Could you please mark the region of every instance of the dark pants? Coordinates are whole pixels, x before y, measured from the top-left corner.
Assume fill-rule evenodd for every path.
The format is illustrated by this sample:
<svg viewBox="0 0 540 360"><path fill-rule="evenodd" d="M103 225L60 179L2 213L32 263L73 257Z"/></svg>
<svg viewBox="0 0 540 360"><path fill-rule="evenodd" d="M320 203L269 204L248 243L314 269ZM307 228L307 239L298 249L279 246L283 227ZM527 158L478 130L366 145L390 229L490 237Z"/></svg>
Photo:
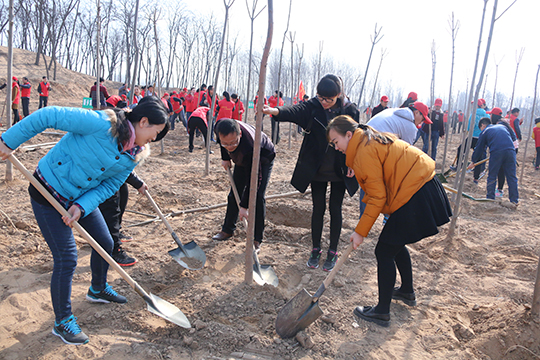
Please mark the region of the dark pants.
<svg viewBox="0 0 540 360"><path fill-rule="evenodd" d="M31 199L31 203L36 220L53 256L54 265L51 280L51 295L56 322L59 322L72 314L71 305L71 296L72 280L77 264L77 248L72 229L65 225L59 212L49 205L42 205ZM112 254L113 242L100 210L96 209L83 218L79 219L79 223L99 244L107 253ZM92 250L90 268L92 277L91 284L94 290L100 291L105 288L107 280L108 263L94 250Z"/></svg>
<svg viewBox="0 0 540 360"><path fill-rule="evenodd" d="M194 147L193 144L195 133L195 132L198 128L203 135L203 136L205 143L205 148L208 144L207 143L207 136L208 128L206 124L202 118L198 117L193 117L193 116L189 119L188 123L189 139L189 150L193 150Z"/></svg>
<svg viewBox="0 0 540 360"><path fill-rule="evenodd" d="M29 101L30 101L29 97L21 97L23 112L23 116L25 117L29 115Z"/></svg>
<svg viewBox="0 0 540 360"><path fill-rule="evenodd" d="M341 232L342 224L342 204L346 188L344 180L343 181L331 182L329 205L330 219L330 250L337 251L338 244ZM327 182L311 181L313 209L311 222L312 240L313 248L320 248L324 221L324 216L326 209L326 198Z"/></svg>
<svg viewBox="0 0 540 360"><path fill-rule="evenodd" d="M275 121L273 117L271 117L272 135L272 142L276 145L279 143L280 139L280 126L279 122Z"/></svg>
<svg viewBox="0 0 540 360"><path fill-rule="evenodd" d="M257 189L256 210L255 218L254 239L252 240L262 243L263 239L265 218L266 213L265 196L266 189L270 178L273 166L273 161L268 164L261 164L261 178L258 190ZM227 209L224 223L221 230L226 233L231 234L235 231L239 212L232 188L227 199ZM233 173L233 178L239 194L241 198L250 180L250 174L247 173L246 168L235 165Z"/></svg>
<svg viewBox="0 0 540 360"><path fill-rule="evenodd" d="M376 313L385 314L389 313L393 290L396 279L396 265L400 274L401 280L401 291L405 293L413 293L413 280L411 259L408 251L405 245L396 245L385 243L379 241L375 249L375 253L377 260L379 298L379 302L375 310Z"/></svg>
<svg viewBox="0 0 540 360"><path fill-rule="evenodd" d="M485 167L485 163L475 167L473 171L473 176L475 180L478 180L482 171L484 171ZM471 149L474 149L478 140L478 138L474 137L472 139L471 145ZM457 153L457 164L459 164L459 160L461 155L461 144L458 148ZM480 161L486 158L482 157L479 161Z"/></svg>
<svg viewBox="0 0 540 360"><path fill-rule="evenodd" d="M126 208L129 197L129 190L126 182L124 183L116 193L98 206L103 216L114 243L113 249L116 250L121 246L121 241L119 237L120 233L122 218Z"/></svg>
<svg viewBox="0 0 540 360"><path fill-rule="evenodd" d="M436 161L437 148L439 140L439 131L432 131L431 134L431 142L432 146L431 151L431 158ZM423 146L422 150L427 154L429 149L429 133L422 132Z"/></svg>
<svg viewBox="0 0 540 360"><path fill-rule="evenodd" d="M12 109L13 115L13 124L17 123L20 120L19 113L18 109Z"/></svg>
<svg viewBox="0 0 540 360"><path fill-rule="evenodd" d="M40 96L39 101L39 105L38 109L43 108L41 107L46 107L48 103L48 96Z"/></svg>
<svg viewBox="0 0 540 360"><path fill-rule="evenodd" d="M536 147L536 157L535 166L537 169L540 165L540 147Z"/></svg>
<svg viewBox="0 0 540 360"><path fill-rule="evenodd" d="M518 186L518 180L516 174L516 154L514 150L506 150L502 151L490 152L489 171L487 182L487 198L491 199L495 199L495 187L498 173L500 169L503 169L508 183L509 198L512 203L518 203L519 199Z"/></svg>

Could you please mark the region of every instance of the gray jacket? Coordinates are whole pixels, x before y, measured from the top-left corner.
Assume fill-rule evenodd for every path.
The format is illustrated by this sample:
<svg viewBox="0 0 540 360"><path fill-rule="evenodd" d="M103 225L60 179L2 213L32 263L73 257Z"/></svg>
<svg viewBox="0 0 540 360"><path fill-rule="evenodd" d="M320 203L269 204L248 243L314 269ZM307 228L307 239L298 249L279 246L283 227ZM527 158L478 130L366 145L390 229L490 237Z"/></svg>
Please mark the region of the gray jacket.
<svg viewBox="0 0 540 360"><path fill-rule="evenodd" d="M389 108L381 112L371 119L367 124L377 130L383 132L388 132L397 135L402 140L412 145L417 136L417 128L414 122L414 113L408 108Z"/></svg>

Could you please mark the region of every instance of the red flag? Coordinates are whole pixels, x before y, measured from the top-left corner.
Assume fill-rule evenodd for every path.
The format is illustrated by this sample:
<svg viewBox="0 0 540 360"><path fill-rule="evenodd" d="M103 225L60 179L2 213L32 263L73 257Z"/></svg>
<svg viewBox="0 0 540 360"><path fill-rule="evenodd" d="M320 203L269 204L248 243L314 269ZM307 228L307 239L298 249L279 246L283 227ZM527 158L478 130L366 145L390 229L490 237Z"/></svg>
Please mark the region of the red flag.
<svg viewBox="0 0 540 360"><path fill-rule="evenodd" d="M298 101L303 101L303 98L306 93L304 88L303 83L304 82L300 81L299 90L298 88L298 93L297 97Z"/></svg>

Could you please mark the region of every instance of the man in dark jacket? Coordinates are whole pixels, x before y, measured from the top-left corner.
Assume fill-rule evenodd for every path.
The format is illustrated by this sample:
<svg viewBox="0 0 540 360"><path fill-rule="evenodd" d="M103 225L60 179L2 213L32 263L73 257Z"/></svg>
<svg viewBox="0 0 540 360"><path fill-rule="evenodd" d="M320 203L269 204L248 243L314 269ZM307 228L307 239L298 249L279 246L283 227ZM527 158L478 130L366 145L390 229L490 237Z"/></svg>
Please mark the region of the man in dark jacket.
<svg viewBox="0 0 540 360"><path fill-rule="evenodd" d="M372 118L378 114L379 113L388 108L388 104L389 100L388 96L385 95L381 97L380 104L373 109L371 117Z"/></svg>
<svg viewBox="0 0 540 360"><path fill-rule="evenodd" d="M423 146L422 150L427 154L429 150L429 138L431 132L431 159L436 160L437 149L439 138L443 138L445 134L444 127L443 117L443 113L440 111L442 106L442 99L436 98L434 105L434 110L432 110L429 117L434 124L424 124L422 128L422 132Z"/></svg>
<svg viewBox="0 0 540 360"><path fill-rule="evenodd" d="M233 178L240 197L240 209L238 208L232 188L227 199L228 204L224 223L220 232L213 236L213 240L223 241L233 236L238 216L247 220L253 155L254 151L255 127L244 122L223 118L216 125L217 140L221 147L222 166L226 169L231 168L231 159L235 164ZM274 146L266 134L261 133L260 165L259 163L254 238L254 246L257 251L263 240L264 225L266 209L265 202L265 194L271 173L275 156Z"/></svg>
<svg viewBox="0 0 540 360"><path fill-rule="evenodd" d="M495 190L497 178L500 169L503 168L507 180L509 191L509 198L511 203L516 207L519 201L518 182L516 175L516 153L514 145L509 133L506 127L500 124L492 125L489 118L482 118L479 123L479 127L481 131L479 138L472 156L473 163L469 167L470 170L474 167L474 163L485 158L486 147L489 147L490 154L489 165L489 172L487 180L487 199L495 199Z"/></svg>

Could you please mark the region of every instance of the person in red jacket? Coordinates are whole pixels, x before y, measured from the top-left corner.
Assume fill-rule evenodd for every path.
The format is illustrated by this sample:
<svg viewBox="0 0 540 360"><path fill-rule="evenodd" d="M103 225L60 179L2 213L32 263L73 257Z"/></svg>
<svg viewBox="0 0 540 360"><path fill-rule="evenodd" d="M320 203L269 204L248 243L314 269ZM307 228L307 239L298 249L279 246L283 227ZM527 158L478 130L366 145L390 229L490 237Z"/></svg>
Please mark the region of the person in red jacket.
<svg viewBox="0 0 540 360"><path fill-rule="evenodd" d="M47 106L48 102L49 91L51 90L50 84L48 83L47 78L46 76L43 76L42 81L38 86L38 92L40 96L39 101L39 105L38 109L42 108Z"/></svg>
<svg viewBox="0 0 540 360"><path fill-rule="evenodd" d="M125 101L123 101L122 97L118 95L113 95L109 97L106 102L106 105L110 107L117 107L122 108L120 107L125 107L126 105Z"/></svg>
<svg viewBox="0 0 540 360"><path fill-rule="evenodd" d="M268 105L273 108L275 108L278 106L284 106L284 102L282 98L283 95L281 91L276 90L273 96L271 96L268 100ZM278 144L280 140L279 131L279 123L274 120L272 116L271 115L272 135L272 142L276 145ZM279 99L279 105L278 104L278 97Z"/></svg>
<svg viewBox="0 0 540 360"><path fill-rule="evenodd" d="M229 93L225 90L222 95L223 95L223 99L221 99L218 103L219 108L216 121L218 121L223 118L227 118L231 119L233 115L233 110L235 106L235 104L231 99Z"/></svg>
<svg viewBox="0 0 540 360"><path fill-rule="evenodd" d="M17 77L13 76L12 79L13 80L12 87L12 109L14 118L13 120L13 124L17 123L20 119L18 110L20 102L20 89Z"/></svg>
<svg viewBox="0 0 540 360"><path fill-rule="evenodd" d="M180 119L180 120L187 130L187 123L182 115L183 115L184 107L183 103L185 99L186 98L182 97L174 91L172 96L170 97L170 101L172 105L173 111L171 121L176 123L176 119Z"/></svg>
<svg viewBox="0 0 540 360"><path fill-rule="evenodd" d="M233 107L232 119L239 120L237 121L242 121L242 116L245 110L244 105L240 100L240 97L236 94L232 94L231 97L232 100L235 104L234 109Z"/></svg>
<svg viewBox="0 0 540 360"><path fill-rule="evenodd" d="M195 109L197 108L197 101L195 98L195 88L191 87L190 91L187 93L184 102L184 104L186 112L186 117L188 120Z"/></svg>
<svg viewBox="0 0 540 360"><path fill-rule="evenodd" d="M23 112L23 116L25 117L29 115L29 105L31 89L31 83L30 83L28 78L27 77L23 77L23 83L20 87L21 91L21 100Z"/></svg>
<svg viewBox="0 0 540 360"><path fill-rule="evenodd" d="M201 106L205 106L202 103L205 93L206 95L206 91L207 87L206 84L202 84L200 88L196 90L195 94L194 95L195 105L196 103L195 109Z"/></svg>
<svg viewBox="0 0 540 360"><path fill-rule="evenodd" d="M194 147L193 142L196 130L198 130L202 133L205 143L205 147L208 146L207 139L208 128L208 124L207 115L211 108L205 107L198 107L192 114L188 120L189 142L189 152L192 153Z"/></svg>

